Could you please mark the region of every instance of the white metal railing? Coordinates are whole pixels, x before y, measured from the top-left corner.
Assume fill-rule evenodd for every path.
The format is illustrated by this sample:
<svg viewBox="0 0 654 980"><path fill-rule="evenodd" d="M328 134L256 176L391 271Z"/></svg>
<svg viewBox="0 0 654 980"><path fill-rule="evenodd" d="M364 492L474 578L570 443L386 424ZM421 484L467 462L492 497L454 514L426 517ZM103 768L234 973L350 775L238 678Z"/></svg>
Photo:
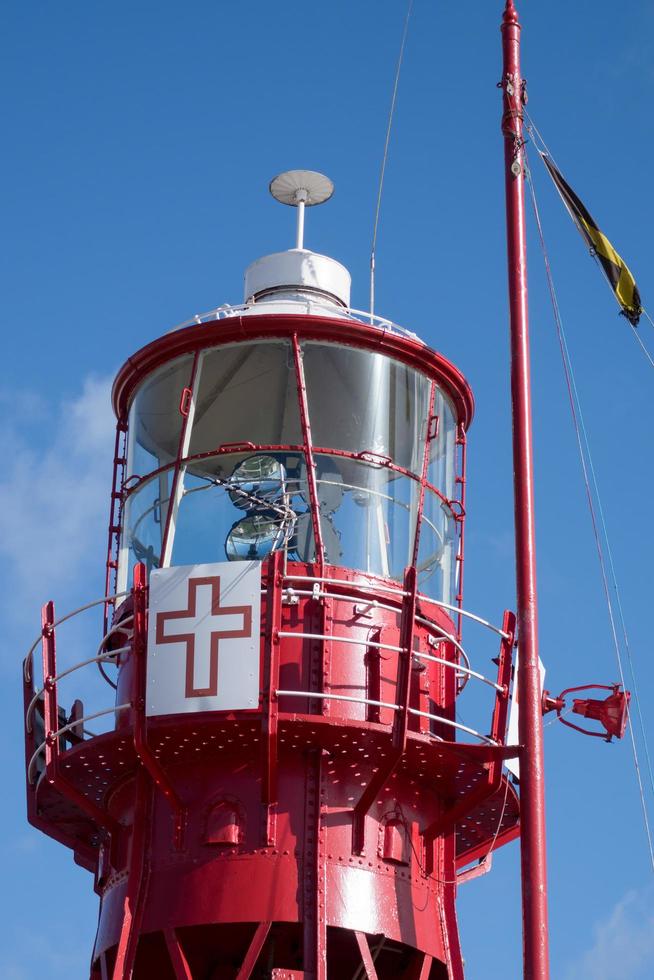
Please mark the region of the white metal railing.
<svg viewBox="0 0 654 980"><path fill-rule="evenodd" d="M336 307L332 304L322 303L314 298L307 298L306 304L296 300L298 307L306 305L309 315L312 308L319 308L337 318L347 318L356 320L384 331L407 337L412 340L424 345L423 341L416 334L386 318L353 308ZM234 317L253 310L265 312L264 303L246 303L237 305L224 304L211 310L196 315L172 328L169 332L200 324Z"/></svg>
<svg viewBox="0 0 654 980"><path fill-rule="evenodd" d="M110 708L101 710L81 717L68 722L53 733L39 745L32 755L28 765L27 773L28 783L33 784L33 772L34 766L40 755L45 751L48 741L53 742L67 732L77 728L83 727L84 723L103 716L121 711L132 707L132 703L128 702Z"/></svg>
<svg viewBox="0 0 654 980"><path fill-rule="evenodd" d="M470 659L463 647L455 637L441 628L438 624L422 616L416 616L415 620L430 629L437 632L434 642L448 641L455 647L464 660L466 665L470 669ZM339 600L346 602L350 601L359 606L358 597L344 593L332 593L318 589L314 591L287 588L283 593L289 598L302 595L319 599L323 598ZM395 613L399 612L399 607L393 606L373 600L366 608L384 609ZM478 675L473 671L467 670L456 664L457 671L463 676L477 676L481 679L486 680L482 675ZM397 652L402 652L402 648L386 645L382 645L372 642L368 645L378 646ZM351 642L356 643L361 641L338 637L344 642ZM460 694L467 682L466 680L459 690Z"/></svg>
<svg viewBox="0 0 654 980"><path fill-rule="evenodd" d="M125 597L131 593L127 590L102 597L75 609L56 620L51 625L52 630L53 629L70 619L83 612L94 607L111 602L117 599ZM31 679L32 663L32 657L34 652L44 638L43 630L42 630L29 649L24 660L24 674L26 682Z"/></svg>
<svg viewBox="0 0 654 980"><path fill-rule="evenodd" d="M370 609L376 608L398 613L406 593L401 587L356 582L357 593L368 591L381 592L398 601L395 605L372 598L369 603L358 594L341 591L330 591L325 586L347 589L349 583L337 578L287 574L283 581L311 584L311 589L296 589L289 585L282 591L282 600L302 596L350 602L363 614ZM61 670L47 682L55 684L84 667L97 663L104 681L115 687L102 669L102 665L131 650L133 615L112 626L100 642L96 654ZM430 629L429 641L434 647L443 642L451 642L464 662L455 663L433 654L411 651L416 659L435 663L455 671L457 678L464 678L459 693L471 677L501 693L506 693L502 686L472 668L468 655L457 639L435 622L423 616L416 616L416 621ZM371 647L395 653L405 653L404 647L367 638L282 630L278 636L290 639L311 639ZM307 691L280 691L276 694L285 696L339 700L395 710L398 705L366 698ZM73 729L92 736L83 726L85 722L123 710L132 705L128 703L97 711L79 718L71 719L48 737L55 740ZM463 724L440 716L409 707L408 712L459 730L489 744L496 744L494 740ZM63 615L49 625L53 629L87 610L127 596L130 592L124 591L94 600ZM420 595L429 603L459 612L504 638L508 636L504 631L476 615ZM27 733L32 733L34 710L47 693L45 684L31 696L25 715ZM24 666L25 682L32 683L34 652L47 634L43 629L28 651ZM28 765L28 776L31 782L36 761L45 750L47 739L35 750ZM111 637L120 634L125 636L127 644L107 652L106 644ZM262 588L263 595L268 589Z"/></svg>
<svg viewBox="0 0 654 980"><path fill-rule="evenodd" d="M509 635L499 627L473 613L454 605L430 597L418 592L418 598L425 601L475 622L495 633L504 639L508 639ZM395 596L400 599L405 597L409 594L399 586L395 587L378 584L369 584L357 582L355 588L376 592L383 592ZM285 581L301 581L339 585L348 584L337 578L289 574L285 574ZM341 598L343 596L339 595L335 597Z"/></svg>
<svg viewBox="0 0 654 980"><path fill-rule="evenodd" d="M309 699L334 700L380 707L384 707L395 710L401 708L397 704L344 695L328 693L279 689L275 692L277 696L284 696L304 698ZM498 745L495 740L461 723L434 714L409 707L407 712L413 715L426 718L464 732L489 745ZM436 739L442 741L438 736L431 736Z"/></svg>
<svg viewBox="0 0 654 980"><path fill-rule="evenodd" d="M50 685L55 685L88 665L97 664L103 680L115 689L115 685L102 669L103 663L116 662L117 657L131 651L131 644L133 616L128 616L109 630L99 643L96 655L57 669L56 675L47 678L44 684L35 689L34 678L34 653L41 643L58 627L82 613L129 595L128 590L101 597L70 611L44 626L26 655L23 667L25 683L31 686L33 691L25 712L25 724L27 735L32 735L34 728L34 715L39 704L45 705ZM29 761L27 771L30 784L35 782L35 767L39 758L44 752L48 744L72 731L78 733L81 740L86 736L91 738L98 734L85 728L86 722L130 708L131 702L104 708L76 717L59 716L58 721L66 720L55 733L45 733L46 737L34 751ZM126 642L111 650L106 650L106 645L110 638L121 634ZM43 708L40 717L44 723Z"/></svg>
<svg viewBox="0 0 654 980"><path fill-rule="evenodd" d="M92 663L100 663L111 660L118 654L131 651L131 646L125 646L97 656L79 662L59 673L54 677L50 679L52 683L57 683L65 677L86 666ZM28 706L25 717L26 730L30 733L32 732L32 717L34 709L40 698L45 694L46 689L45 686L36 691ZM103 679L108 680L105 676Z"/></svg>
<svg viewBox="0 0 654 980"><path fill-rule="evenodd" d="M456 669L458 677L465 678L458 691L459 695L471 677L480 680L502 692L502 687L471 668L470 658L460 642L436 623L426 617L416 615L415 620L437 634L434 638L435 642L446 641L452 644L464 660L464 665L459 664L453 665L446 661L440 661L436 658L432 658ZM333 593L320 588L320 583L345 584L341 580L332 578L286 575L285 581L305 581L315 583L313 591L288 588L284 591L290 596L311 596L315 598L327 598L360 604L360 597L341 592ZM504 631L476 615L449 605L428 598L419 594L419 597L431 602L440 607L444 607L459 612L505 639L509 637ZM369 604L369 608L379 608L398 613L400 608L375 600ZM402 590L381 586L382 591L391 592L400 599L408 594ZM378 586L357 583L357 588L361 587L370 590L378 590ZM402 653L402 648L387 645L387 649ZM331 637L346 642L362 642L340 637ZM372 642L368 645L379 645ZM423 658L429 659L425 654Z"/></svg>

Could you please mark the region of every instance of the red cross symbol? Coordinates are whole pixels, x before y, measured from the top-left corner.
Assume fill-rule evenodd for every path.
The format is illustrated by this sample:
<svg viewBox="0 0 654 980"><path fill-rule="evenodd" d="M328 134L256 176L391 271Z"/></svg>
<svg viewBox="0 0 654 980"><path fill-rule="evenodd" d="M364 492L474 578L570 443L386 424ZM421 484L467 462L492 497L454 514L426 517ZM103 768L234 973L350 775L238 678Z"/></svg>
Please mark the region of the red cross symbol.
<svg viewBox="0 0 654 980"><path fill-rule="evenodd" d="M188 578L188 604L187 609L158 613L156 619L156 644L177 643L185 643L186 649L185 698L216 696L218 692L218 663L219 643L220 639L246 638L252 636L252 606L220 607L220 576ZM209 658L209 682L206 688L195 687L196 631L168 634L164 631L167 621L184 620L193 620L192 626L195 630L203 621L224 616L242 616L242 629L216 629L209 632L210 643ZM210 609L202 615L197 613L197 594L200 587L211 587Z"/></svg>

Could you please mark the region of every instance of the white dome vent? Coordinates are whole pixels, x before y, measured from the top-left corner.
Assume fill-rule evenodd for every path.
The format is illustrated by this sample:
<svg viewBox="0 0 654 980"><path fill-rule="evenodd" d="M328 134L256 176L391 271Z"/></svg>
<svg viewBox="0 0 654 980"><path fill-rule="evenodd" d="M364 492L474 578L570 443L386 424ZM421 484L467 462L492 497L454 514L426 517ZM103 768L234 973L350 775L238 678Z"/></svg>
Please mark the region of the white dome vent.
<svg viewBox="0 0 654 980"><path fill-rule="evenodd" d="M346 308L350 306L351 275L342 264L329 257L303 249L294 249L265 256L250 264L245 273L245 303L258 302L264 299L302 298L309 294Z"/></svg>
<svg viewBox="0 0 654 980"><path fill-rule="evenodd" d="M245 272L245 303L278 302L305 303L312 300L324 305L348 308L350 304L351 278L347 269L333 258L304 249L304 226L305 208L321 204L330 199L334 191L334 185L328 177L314 171L296 170L281 173L271 181L269 188L272 196L281 203L297 208L296 247L290 250L265 256L252 263Z"/></svg>

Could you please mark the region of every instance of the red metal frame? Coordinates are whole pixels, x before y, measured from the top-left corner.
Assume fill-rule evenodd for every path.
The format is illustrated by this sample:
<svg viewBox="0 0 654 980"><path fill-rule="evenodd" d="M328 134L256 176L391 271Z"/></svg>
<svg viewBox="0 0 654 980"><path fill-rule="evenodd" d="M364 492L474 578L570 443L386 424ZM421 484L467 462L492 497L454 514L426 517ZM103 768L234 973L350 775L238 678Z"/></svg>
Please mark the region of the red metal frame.
<svg viewBox="0 0 654 980"><path fill-rule="evenodd" d="M110 500L105 583L105 595L109 596L114 592L117 576L123 502L123 490L127 458L127 423L125 419L119 418L116 424L116 431L113 461L112 486ZM108 632L109 616L109 602L104 608L104 634Z"/></svg>
<svg viewBox="0 0 654 980"><path fill-rule="evenodd" d="M520 68L520 24L513 0L507 0L502 23L503 65L502 89L503 93L502 133L504 138L511 360L511 379L513 435L516 575L520 654L518 672L520 695L519 735L522 748L521 767L521 847L524 975L532 980L546 980L549 974L544 770L540 679L538 654L533 455L527 290L526 232L524 200L523 119L525 87Z"/></svg>
<svg viewBox="0 0 654 980"><path fill-rule="evenodd" d="M292 338L298 327L298 316L261 314L256 316L236 316L176 330L159 338L132 355L118 373L113 387L112 398L117 417L126 417L132 395L141 380L159 366L179 356L205 348L256 339ZM454 403L459 421L467 428L471 423L474 411L474 402L471 390L464 377L453 364L421 342L350 319L302 315L302 339L338 343L387 355L435 379Z"/></svg>
<svg viewBox="0 0 654 980"><path fill-rule="evenodd" d="M129 478L129 486L124 486L124 496L125 500L144 485L163 473L179 465L186 466L194 462L221 456L247 452L287 452L302 453L306 452L304 444L268 444L247 442L225 444L214 450L210 450L180 458L179 460L160 467L144 475L134 475ZM312 446L313 455L329 455L346 458L355 462L366 463L384 467L407 477L418 483L422 483L420 475L396 464L386 457L381 457L369 451L356 452L334 448ZM452 512L453 519L460 520L465 513L460 495L451 499L445 496L442 491L425 478L424 486L438 497ZM457 475L456 482L461 484L462 478Z"/></svg>
<svg viewBox="0 0 654 980"><path fill-rule="evenodd" d="M59 728L56 670L55 607L51 600L43 608L42 617L44 707L45 749L45 770L44 777L56 791L76 805L90 820L110 834L117 835L120 829L119 824L110 816L108 812L95 804L89 798L78 791L62 773L59 765L60 753L59 737L55 736Z"/></svg>
<svg viewBox="0 0 654 980"><path fill-rule="evenodd" d="M179 411L183 418L178 444L177 454L175 462L169 501L166 513L166 519L161 546L162 557L166 552L171 523L173 515L180 476L183 449L189 424L190 412L190 404L194 396L194 388L197 376L199 360L201 356L201 352L196 352L193 360L189 385L184 388L180 400ZM165 468L161 468L156 472L162 472ZM184 395L189 391L189 396Z"/></svg>
<svg viewBox="0 0 654 980"><path fill-rule="evenodd" d="M176 933L174 929L169 929L164 931L164 937L168 954L175 973L176 980L193 980L190 967Z"/></svg>
<svg viewBox="0 0 654 980"><path fill-rule="evenodd" d="M167 799L173 811L174 823L174 844L179 850L182 846L186 815L186 809L177 792L149 746L147 736L146 695L147 618L147 575L144 563L138 563L134 570L133 605L133 653L136 663L135 678L134 719L134 747L138 757L154 783Z"/></svg>
<svg viewBox="0 0 654 980"><path fill-rule="evenodd" d="M256 928L245 957L236 976L236 980L249 980L268 935L270 931L271 925L271 921L265 921L258 924Z"/></svg>
<svg viewBox="0 0 654 980"><path fill-rule="evenodd" d="M459 519L459 552L457 559L459 565L458 580L458 587L456 599L459 608L463 608L464 586L465 514L466 498L466 459L467 447L465 427L459 423L457 427L457 445L460 449L460 456L459 471L455 478L459 491L459 502L461 510L461 515ZM460 642L462 635L462 624L463 618L460 613L457 618L457 638Z"/></svg>
<svg viewBox="0 0 654 980"><path fill-rule="evenodd" d="M512 651L515 633L516 616L509 610L504 613L502 629L505 635L501 639L498 666L497 683L502 689L497 692L491 727L491 736L499 745L495 747L489 747L489 759L486 765L486 778L467 794L462 794L455 803L426 828L423 834L427 856L427 867L429 871L433 870L433 841L454 826L463 817L498 790L502 781L502 761L508 757L503 749L510 699L510 686L512 667Z"/></svg>
<svg viewBox="0 0 654 980"><path fill-rule="evenodd" d="M273 807L277 800L278 730L279 703L276 693L279 686L279 634L281 623L281 596L283 584L283 551L277 551L272 554L269 567L268 596L268 615L270 643L268 647L264 643L264 677L261 722L262 744L262 802L265 809L265 832L266 844L273 845L275 841L273 818Z"/></svg>
<svg viewBox="0 0 654 980"><path fill-rule="evenodd" d="M305 378L300 347L297 333L292 333L292 343L300 416L304 445L304 454L311 508L310 506L317 564L322 576L325 562L324 551L320 521L320 508L317 489L316 474L316 465L314 457Z"/></svg>
<svg viewBox="0 0 654 980"><path fill-rule="evenodd" d="M414 564L406 569L404 581L404 590L406 594L403 600L400 630L400 645L402 649L398 663L396 703L398 707L395 712L391 738L391 747L384 764L379 766L355 806L353 812L352 835L353 842L352 847L353 853L362 853L365 841L365 818L372 804L384 787L397 767L405 752L408 728L409 688L411 676L411 664L413 656L413 640L417 600L417 572Z"/></svg>
<svg viewBox="0 0 654 980"><path fill-rule="evenodd" d="M144 376L181 353L193 354L190 381L179 404L183 417L175 462L121 486L123 502L147 480L172 470L172 490L163 535L164 550L170 537L172 514L183 468L194 461L236 452L284 451L304 454L316 545L316 563L294 567L306 577L325 578L317 478L316 455L338 456L387 468L413 480L419 489L410 565L389 600L381 577L333 567L328 597L314 593L290 603L285 596L286 555L281 550L270 555L263 572L260 710L146 719L147 580L143 563L136 564L131 601L134 623L131 655L123 662L133 708L121 731L116 731L116 752L129 744L129 769L116 770L111 797L117 838L121 840L96 887L103 897L95 969L115 978L132 976L140 935L156 936L177 977L189 980L197 951L191 936L195 928L259 921L255 931L234 940L242 978L251 977L261 956L272 956L286 928L302 951L304 975L323 980L327 972L328 941L348 929L349 955L355 955L354 940L367 977L389 976L384 951L371 938L382 934L415 949L407 975L424 980L435 962L442 962L450 980L460 980L463 973L454 912L457 851L469 863L516 832L517 802L508 784L502 784L501 761L517 751L504 746L515 619L506 613L498 665L498 683L490 735L498 745L460 745L431 722L455 720L455 643L448 641L443 658L423 663L413 653L426 648L435 627L454 633L454 623L441 609L418 595L417 565L427 490L446 503L457 521L460 536L457 603L463 603L466 430L472 416L472 397L459 371L420 343L348 320L317 317L251 316L181 329L140 351L122 370L114 388L115 404L126 419L129 400ZM303 340L323 340L385 354L419 370L430 382L426 440L418 475L369 450L360 453L312 446L311 422L302 361ZM259 338L287 338L292 348L303 445L260 446L248 441L185 457L192 395L204 349ZM428 481L431 444L437 433L433 415L437 385L454 401L457 416L454 499L449 500ZM359 924L353 922L357 909L339 906L339 881L360 888L361 875L376 875L377 899ZM406 859L401 848L388 856L377 838L394 806L405 805ZM512 812L506 827L494 835L479 803L505 785ZM364 658L373 649L379 664L376 713L341 692L367 690ZM207 839L206 828L216 807L233 806L234 835ZM110 551L115 541L120 459L116 436ZM384 894L412 919L407 928L385 918ZM188 893L175 905L175 886L191 888L197 918L185 918ZM57 712L56 689L46 691L46 711L51 732ZM55 677L53 649L44 644L47 677ZM58 773L48 745L47 779ZM257 892L263 878L271 884L261 901ZM300 712L287 704L300 691ZM173 810L172 854L168 805ZM83 772L73 749L68 759ZM433 774L448 782L441 792ZM467 779L476 786L471 793L462 788ZM357 609L357 595L371 612Z"/></svg>
<svg viewBox="0 0 654 980"><path fill-rule="evenodd" d="M277 769L281 762L287 779L288 754L280 760L277 733L281 723L282 743L289 740L289 722L310 735L319 736L318 744L309 737L305 751L306 791L304 818L305 851L302 866L302 917L304 924L304 969L316 977L325 977L327 966L327 930L331 915L329 873L332 843L327 843L326 826L334 826L335 812L325 805L332 791L327 771L335 754L329 747L343 729L343 721L337 711L331 718L321 717L320 709L308 716L280 714L275 694L282 651L279 634L282 612L284 617L284 631L293 619L294 605L284 605L284 555L280 552L271 555L265 570L266 600L272 606L267 611L265 635L270 640L262 645L264 683L261 709L263 763L261 789L266 819L264 846L266 854L281 846L289 828L282 813L281 841L276 832ZM181 809L179 779L184 777L178 768L173 778L165 761L151 757L145 734L144 698L145 692L144 650L147 633L147 589L144 565L136 566L132 601L134 658L137 666L132 717L137 766L133 797L136 803L127 876L120 906L120 930L112 957L105 944L98 947L94 969L106 975L109 962L115 980L132 975L139 937L151 927L146 920L147 910L156 898L150 857L162 843L155 845L152 829L165 824L155 788L156 783L165 793L167 780L174 779L177 805ZM384 757L383 766L367 770L367 782L356 806L362 827L368 809L388 792L394 795L404 777L402 772L416 748L415 739L429 737L427 732L408 731L410 680L413 660L414 630L424 639L424 627L415 626L417 609L416 570L412 565L407 571L397 608L400 620L396 635L390 624L398 624L391 610L387 628L392 631L388 641L403 652L393 659L397 671L395 700L399 707L395 710L392 725L363 721L356 723L356 732L379 732ZM441 911L441 927L444 945L442 957L453 980L462 976L453 908L455 886L446 884L452 878L455 858L453 832L441 825L439 832L445 834L437 881L450 892ZM504 638L499 660L498 681L502 689L497 693L491 733L501 743L506 717L506 703L511 665L512 616L506 613L503 624ZM189 961L174 930L177 924L173 920L159 935L177 977L188 980L191 975ZM332 602L340 605L333 614L339 623L353 598L361 591L356 585L357 573L334 569L335 585L329 591L344 592L343 597ZM480 760L486 759L486 770L490 778L507 750L482 745L473 753L473 746L464 746L462 760L471 754ZM255 965L268 932L264 924L250 941L249 950L242 951L241 968L247 970ZM296 627L312 630L318 627L315 599L301 597L304 608ZM210 712L206 717L196 716L186 722L186 733L197 726L225 726L225 712L213 720ZM358 929L362 936L357 941L363 961L370 975L370 965L365 956L366 948L376 970L370 937L378 930L372 929L365 933ZM46 643L44 647L44 677L55 676L56 665L52 648ZM111 862L113 867L120 867L128 828L120 826L117 838L122 834L122 842ZM324 683L331 684L327 667L329 643L323 641L320 646ZM417 949L411 969L419 972L430 955ZM374 840L368 839L357 853L366 854L366 864L374 855ZM49 635L48 625L54 622L54 608L44 611L44 637ZM492 840L495 846L511 837L512 827ZM462 810L468 816L475 804L475 797L469 795ZM369 632L364 616L362 649L369 646ZM175 859L181 866L192 858L184 849ZM333 629L331 617L326 617L320 630L326 634ZM305 675L309 694L314 688L313 672ZM425 605L419 612L434 617L434 610ZM84 753L93 752L93 740L84 743ZM375 806L375 827L384 814ZM161 721L157 720L158 742L161 746ZM414 824L411 838L417 842L417 828ZM303 574L311 575L311 566L304 566ZM474 854L485 854L481 843ZM176 727L185 723L169 719ZM470 863L472 851L468 850L466 860ZM50 712L56 710L51 697ZM102 878L110 873L108 864ZM387 750L390 735L390 757ZM194 836L197 832L197 813Z"/></svg>
<svg viewBox="0 0 654 980"><path fill-rule="evenodd" d="M427 481L431 443L437 435L439 426L432 427L433 414L436 390L436 385L433 380L430 387L430 394L428 412L426 424L425 444L423 454L423 459L420 483L419 501L417 515L412 560L413 567L417 566L424 504L425 488Z"/></svg>

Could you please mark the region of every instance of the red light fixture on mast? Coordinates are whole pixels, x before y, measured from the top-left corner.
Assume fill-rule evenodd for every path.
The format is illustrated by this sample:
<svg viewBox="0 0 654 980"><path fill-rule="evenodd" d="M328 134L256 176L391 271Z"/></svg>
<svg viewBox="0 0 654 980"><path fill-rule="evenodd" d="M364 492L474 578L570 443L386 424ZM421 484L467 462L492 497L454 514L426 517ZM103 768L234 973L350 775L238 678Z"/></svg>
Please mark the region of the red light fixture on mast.
<svg viewBox="0 0 654 980"><path fill-rule="evenodd" d="M628 720L631 692L622 690L620 684L609 685L589 684L566 689L556 698L551 698L546 690L543 694L543 714L555 709L559 722L583 734L604 739L610 743L614 737L620 739L624 737ZM562 713L566 707L565 696L571 693L593 689L610 690L611 694L603 700L593 699L573 699L572 713L600 722L605 731L601 732L585 729L567 720Z"/></svg>

